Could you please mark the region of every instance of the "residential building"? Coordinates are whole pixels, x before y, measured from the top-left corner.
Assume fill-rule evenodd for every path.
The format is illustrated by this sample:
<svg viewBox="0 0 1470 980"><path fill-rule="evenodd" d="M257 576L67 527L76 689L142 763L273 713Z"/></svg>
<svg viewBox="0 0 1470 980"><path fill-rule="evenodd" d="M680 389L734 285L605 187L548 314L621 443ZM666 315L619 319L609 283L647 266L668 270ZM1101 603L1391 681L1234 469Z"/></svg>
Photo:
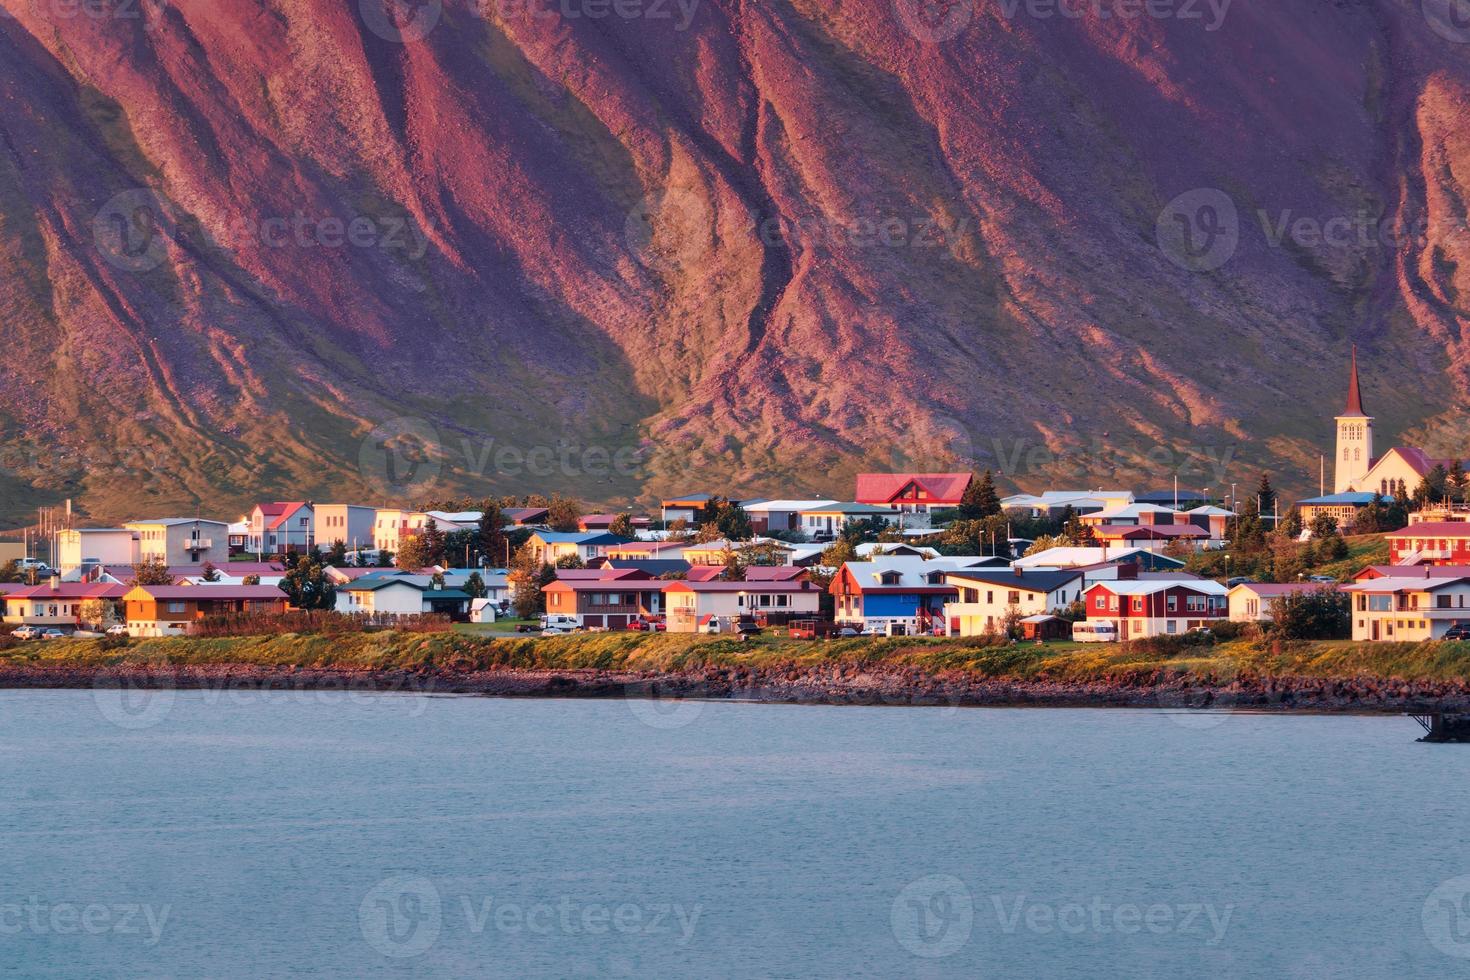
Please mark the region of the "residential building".
<svg viewBox="0 0 1470 980"><path fill-rule="evenodd" d="M1173 544L1196 550L1209 542L1209 532L1193 524L1157 525L1103 524L1091 528L1093 534L1100 544L1109 547L1139 548L1147 551L1162 552Z"/></svg>
<svg viewBox="0 0 1470 980"><path fill-rule="evenodd" d="M125 523L124 528L138 533L138 561L161 560L170 565L182 562L201 564L208 561L220 566L228 562L228 524L219 521L183 518L162 518Z"/></svg>
<svg viewBox="0 0 1470 980"><path fill-rule="evenodd" d="M1431 577L1411 572L1407 577L1386 577L1351 583L1342 588L1351 595L1352 639L1356 641L1382 641L1415 642L1442 638L1451 625L1470 622L1470 577L1462 576Z"/></svg>
<svg viewBox="0 0 1470 980"><path fill-rule="evenodd" d="M716 496L708 493L694 493L665 499L661 501L661 518L664 525L676 520L683 520L692 525L698 523L703 509Z"/></svg>
<svg viewBox="0 0 1470 980"><path fill-rule="evenodd" d="M509 526L521 527L542 525L549 518L549 510L544 507L523 507L519 508L502 508L502 516Z"/></svg>
<svg viewBox="0 0 1470 980"><path fill-rule="evenodd" d="M682 550L682 558L692 565L725 565L730 554L747 548L760 547L768 550L783 564L789 564L789 556L794 550L793 546L774 539L757 537L748 541L740 542L722 538L707 542L686 544Z"/></svg>
<svg viewBox="0 0 1470 980"><path fill-rule="evenodd" d="M960 557L930 559L905 556L876 556L868 561L845 563L833 578L828 590L834 596L835 621L875 632L887 632L892 626L911 634L946 630L945 606L958 598L957 588L945 581L946 574L956 570L976 568L986 563L988 559Z"/></svg>
<svg viewBox="0 0 1470 980"><path fill-rule="evenodd" d="M1079 515L1079 519L1082 524L1096 527L1106 525L1129 526L1174 526L1188 523L1183 513L1168 507L1155 504L1132 503L1110 507L1094 513Z"/></svg>
<svg viewBox="0 0 1470 980"><path fill-rule="evenodd" d="M309 552L316 544L313 504L306 502L271 502L257 504L248 515L250 524L245 550L258 555Z"/></svg>
<svg viewBox="0 0 1470 980"><path fill-rule="evenodd" d="M1079 547L1056 547L1022 557L1015 561L1013 565L1026 569L1062 569L1104 565L1136 564L1146 571L1162 571L1183 569L1186 564L1183 560L1141 548Z"/></svg>
<svg viewBox="0 0 1470 980"><path fill-rule="evenodd" d="M960 636L981 636L999 633L1011 624L1027 617L1064 611L1083 595L1083 574L1076 570L1028 570L1016 568L1011 570L957 570L944 573L944 583L957 589L957 597L944 608L949 634Z"/></svg>
<svg viewBox="0 0 1470 980"><path fill-rule="evenodd" d="M864 520L875 520L887 523L898 521L898 512L893 508L853 502L826 504L799 512L800 530L815 540L832 539L849 524Z"/></svg>
<svg viewBox="0 0 1470 980"><path fill-rule="evenodd" d="M399 616L438 613L462 620L468 617L471 596L460 587L452 586L447 578L442 587L434 583L432 576L412 574L389 574L365 576L338 587L335 608L339 613Z"/></svg>
<svg viewBox="0 0 1470 980"><path fill-rule="evenodd" d="M346 504L314 504L315 533L317 544L325 551L330 549L340 541L350 553L375 547L375 529L377 511L374 507Z"/></svg>
<svg viewBox="0 0 1470 980"><path fill-rule="evenodd" d="M668 584L635 569L623 569L599 578L559 578L544 588L547 615L573 616L584 627L598 629L624 629L632 620L664 615L663 588Z"/></svg>
<svg viewBox="0 0 1470 980"><path fill-rule="evenodd" d="M614 513L600 513L585 515L579 519L578 526L582 532L597 531L606 532L621 515ZM651 527L651 520L645 517L630 517L631 526L636 530L643 530Z"/></svg>
<svg viewBox="0 0 1470 980"><path fill-rule="evenodd" d="M1057 519L1069 511L1078 515L1083 515L1135 503L1135 496L1129 491L1100 489L1094 491L1072 490L1045 491L1041 494L1016 494L1002 499L1001 504L1005 511L1024 517L1035 519Z"/></svg>
<svg viewBox="0 0 1470 980"><path fill-rule="evenodd" d="M105 605L104 622L114 619L121 599L129 591L127 586L108 583L63 583L54 580L45 584L33 586L19 586L3 595L4 622L7 626L16 627L26 625L47 628L73 629L101 624L83 621L84 606L99 601Z"/></svg>
<svg viewBox="0 0 1470 980"><path fill-rule="evenodd" d="M800 514L804 511L810 511L834 505L839 501L823 498L819 499L780 499L755 501L741 505L750 519L752 527L757 534L796 531L800 529Z"/></svg>
<svg viewBox="0 0 1470 980"><path fill-rule="evenodd" d="M231 557L245 553L248 546L250 526L250 520L248 515L242 515L241 520L229 523L227 529L228 552Z"/></svg>
<svg viewBox="0 0 1470 980"><path fill-rule="evenodd" d="M696 633L713 620L718 620L722 628L727 628L740 618L769 616L783 622L792 618L811 618L820 613L822 590L809 581L733 582L717 580L705 582L677 581L663 583L669 632Z"/></svg>
<svg viewBox="0 0 1470 980"><path fill-rule="evenodd" d="M573 556L585 563L607 555L612 550L627 545L628 539L604 532L567 532L535 531L527 541L538 560L545 564L555 565L559 560Z"/></svg>
<svg viewBox="0 0 1470 980"><path fill-rule="evenodd" d="M958 507L973 480L971 473L904 473L888 474L866 473L857 477L855 501L862 504L895 510L900 514L899 522L906 526L928 527L933 510Z"/></svg>
<svg viewBox="0 0 1470 980"><path fill-rule="evenodd" d="M222 616L250 614L280 614L287 609L287 597L278 587L264 585L198 586L189 585L151 586L139 585L124 594L125 623L130 634L136 637L185 635L195 630L203 619Z"/></svg>
<svg viewBox="0 0 1470 980"><path fill-rule="evenodd" d="M84 565L137 564L140 558L140 545L138 532L125 528L78 528L59 531L56 536L58 571L68 574L79 569Z"/></svg>
<svg viewBox="0 0 1470 980"><path fill-rule="evenodd" d="M375 511L373 546L375 550L397 553L401 548L403 541L422 530L430 519L428 515L422 512L387 508L380 508Z"/></svg>
<svg viewBox="0 0 1470 980"><path fill-rule="evenodd" d="M1313 592L1326 588L1336 589L1334 585L1311 583L1288 583L1284 584L1246 583L1231 588L1227 596L1230 621L1267 623L1274 619L1276 603L1285 596Z"/></svg>
<svg viewBox="0 0 1470 980"><path fill-rule="evenodd" d="M1089 623L1101 622L1113 625L1121 641L1161 635L1179 635L1198 627L1206 627L1228 615L1227 588L1213 580L1134 579L1097 583L1085 592L1086 617Z"/></svg>
<svg viewBox="0 0 1470 980"><path fill-rule="evenodd" d="M1415 523L1386 535L1390 549L1390 562L1396 565L1439 565L1470 564L1470 524L1458 522Z"/></svg>

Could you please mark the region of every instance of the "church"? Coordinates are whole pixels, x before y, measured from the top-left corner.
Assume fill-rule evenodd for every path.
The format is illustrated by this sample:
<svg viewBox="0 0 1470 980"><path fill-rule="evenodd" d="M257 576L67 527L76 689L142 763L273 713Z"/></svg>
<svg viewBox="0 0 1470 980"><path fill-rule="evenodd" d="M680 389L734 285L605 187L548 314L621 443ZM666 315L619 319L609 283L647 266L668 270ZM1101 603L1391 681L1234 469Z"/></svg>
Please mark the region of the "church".
<svg viewBox="0 0 1470 980"><path fill-rule="evenodd" d="M1374 419L1364 411L1361 396L1356 351L1354 346L1346 409L1336 419L1337 435L1334 492L1340 494L1358 492L1392 495L1401 490L1412 495L1426 475L1438 464L1448 469L1453 466L1454 460L1434 458L1421 449L1413 447L1393 447L1380 457L1374 457Z"/></svg>

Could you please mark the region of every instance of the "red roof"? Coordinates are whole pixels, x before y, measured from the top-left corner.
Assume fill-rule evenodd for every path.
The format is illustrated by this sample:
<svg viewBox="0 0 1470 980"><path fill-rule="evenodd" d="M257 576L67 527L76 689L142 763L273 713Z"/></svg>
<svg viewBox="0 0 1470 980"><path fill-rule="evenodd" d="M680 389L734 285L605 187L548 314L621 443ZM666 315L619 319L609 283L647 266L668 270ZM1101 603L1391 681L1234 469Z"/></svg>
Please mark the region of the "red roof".
<svg viewBox="0 0 1470 980"><path fill-rule="evenodd" d="M673 581L666 583L666 591L687 591L699 593L736 592L784 592L815 591L815 587L808 581L766 582L746 582L740 581L730 582L721 580L704 582L682 581Z"/></svg>
<svg viewBox="0 0 1470 980"><path fill-rule="evenodd" d="M254 599L261 600L286 600L286 594L274 586L210 585L191 586L137 586L155 600L191 600L202 601L221 600L225 601Z"/></svg>
<svg viewBox="0 0 1470 980"><path fill-rule="evenodd" d="M1427 522L1408 526L1400 530L1387 533L1386 537L1393 538L1452 537L1470 537L1470 522Z"/></svg>
<svg viewBox="0 0 1470 980"><path fill-rule="evenodd" d="M274 519L268 521L267 528L272 529L278 528L299 510L307 505L303 502L275 502L277 503L259 505L264 517Z"/></svg>
<svg viewBox="0 0 1470 980"><path fill-rule="evenodd" d="M1208 532L1196 525L1112 525L1097 525L1093 529L1097 535L1110 538L1120 538L1147 537L1152 539L1173 538L1191 538L1208 537Z"/></svg>
<svg viewBox="0 0 1470 980"><path fill-rule="evenodd" d="M1362 408L1357 361L1357 348L1355 344L1352 349L1351 373L1347 405L1344 417L1366 416Z"/></svg>
<svg viewBox="0 0 1470 980"><path fill-rule="evenodd" d="M745 580L749 582L766 581L789 581L803 577L808 573L808 569L792 566L748 566L745 570Z"/></svg>
<svg viewBox="0 0 1470 980"><path fill-rule="evenodd" d="M1325 588L1335 590L1339 587L1336 583L1325 583L1306 582L1302 583L1246 583L1240 586L1262 597L1276 597L1305 592L1313 592Z"/></svg>
<svg viewBox="0 0 1470 980"><path fill-rule="evenodd" d="M1403 578L1408 577L1446 577L1461 576L1470 577L1470 565L1372 565L1361 569L1353 575L1353 579L1358 582L1383 577Z"/></svg>
<svg viewBox="0 0 1470 980"><path fill-rule="evenodd" d="M932 473L903 473L899 474L860 474L857 478L856 502L871 505L890 504L905 494L912 484L927 493L924 502L931 505L958 505L973 478L969 473L936 474Z"/></svg>
<svg viewBox="0 0 1470 980"><path fill-rule="evenodd" d="M25 587L7 593L7 598L119 598L126 594L128 587L120 584L88 583L62 583L56 589L49 585L41 585Z"/></svg>
<svg viewBox="0 0 1470 980"><path fill-rule="evenodd" d="M686 574L686 581L700 582L717 580L724 574L725 568L721 566L692 566Z"/></svg>

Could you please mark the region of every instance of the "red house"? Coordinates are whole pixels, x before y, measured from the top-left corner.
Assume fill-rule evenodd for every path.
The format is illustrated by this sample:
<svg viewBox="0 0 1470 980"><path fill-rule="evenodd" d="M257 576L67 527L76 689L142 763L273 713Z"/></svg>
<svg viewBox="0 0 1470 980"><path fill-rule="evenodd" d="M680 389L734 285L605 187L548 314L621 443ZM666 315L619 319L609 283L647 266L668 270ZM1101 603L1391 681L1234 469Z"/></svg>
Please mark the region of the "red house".
<svg viewBox="0 0 1470 980"><path fill-rule="evenodd" d="M1425 522L1386 534L1390 547L1390 561L1396 565L1470 565L1470 522Z"/></svg>
<svg viewBox="0 0 1470 980"><path fill-rule="evenodd" d="M899 474L860 474L857 479L856 502L869 505L893 507L903 513L927 514L932 510L958 506L974 477L968 473L937 474L903 473Z"/></svg>
<svg viewBox="0 0 1470 980"><path fill-rule="evenodd" d="M1088 623L1105 622L1115 626L1118 639L1127 640L1159 635L1179 635L1228 616L1227 587L1211 580L1146 579L1099 582L1084 593Z"/></svg>

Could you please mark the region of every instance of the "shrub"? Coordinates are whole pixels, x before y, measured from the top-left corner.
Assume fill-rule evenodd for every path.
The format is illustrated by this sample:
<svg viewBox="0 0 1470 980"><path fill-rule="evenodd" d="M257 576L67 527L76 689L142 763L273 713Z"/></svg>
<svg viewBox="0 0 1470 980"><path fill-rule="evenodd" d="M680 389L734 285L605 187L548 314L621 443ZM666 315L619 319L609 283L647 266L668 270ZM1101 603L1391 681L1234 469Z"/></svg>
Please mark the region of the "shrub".
<svg viewBox="0 0 1470 980"><path fill-rule="evenodd" d="M221 637L255 635L281 635L291 633L347 634L389 629L409 633L431 633L451 630L452 624L450 617L440 614L398 615L382 613L354 613L346 614L325 610L297 610L279 614L263 614L249 613L205 618L194 630L194 636Z"/></svg>

